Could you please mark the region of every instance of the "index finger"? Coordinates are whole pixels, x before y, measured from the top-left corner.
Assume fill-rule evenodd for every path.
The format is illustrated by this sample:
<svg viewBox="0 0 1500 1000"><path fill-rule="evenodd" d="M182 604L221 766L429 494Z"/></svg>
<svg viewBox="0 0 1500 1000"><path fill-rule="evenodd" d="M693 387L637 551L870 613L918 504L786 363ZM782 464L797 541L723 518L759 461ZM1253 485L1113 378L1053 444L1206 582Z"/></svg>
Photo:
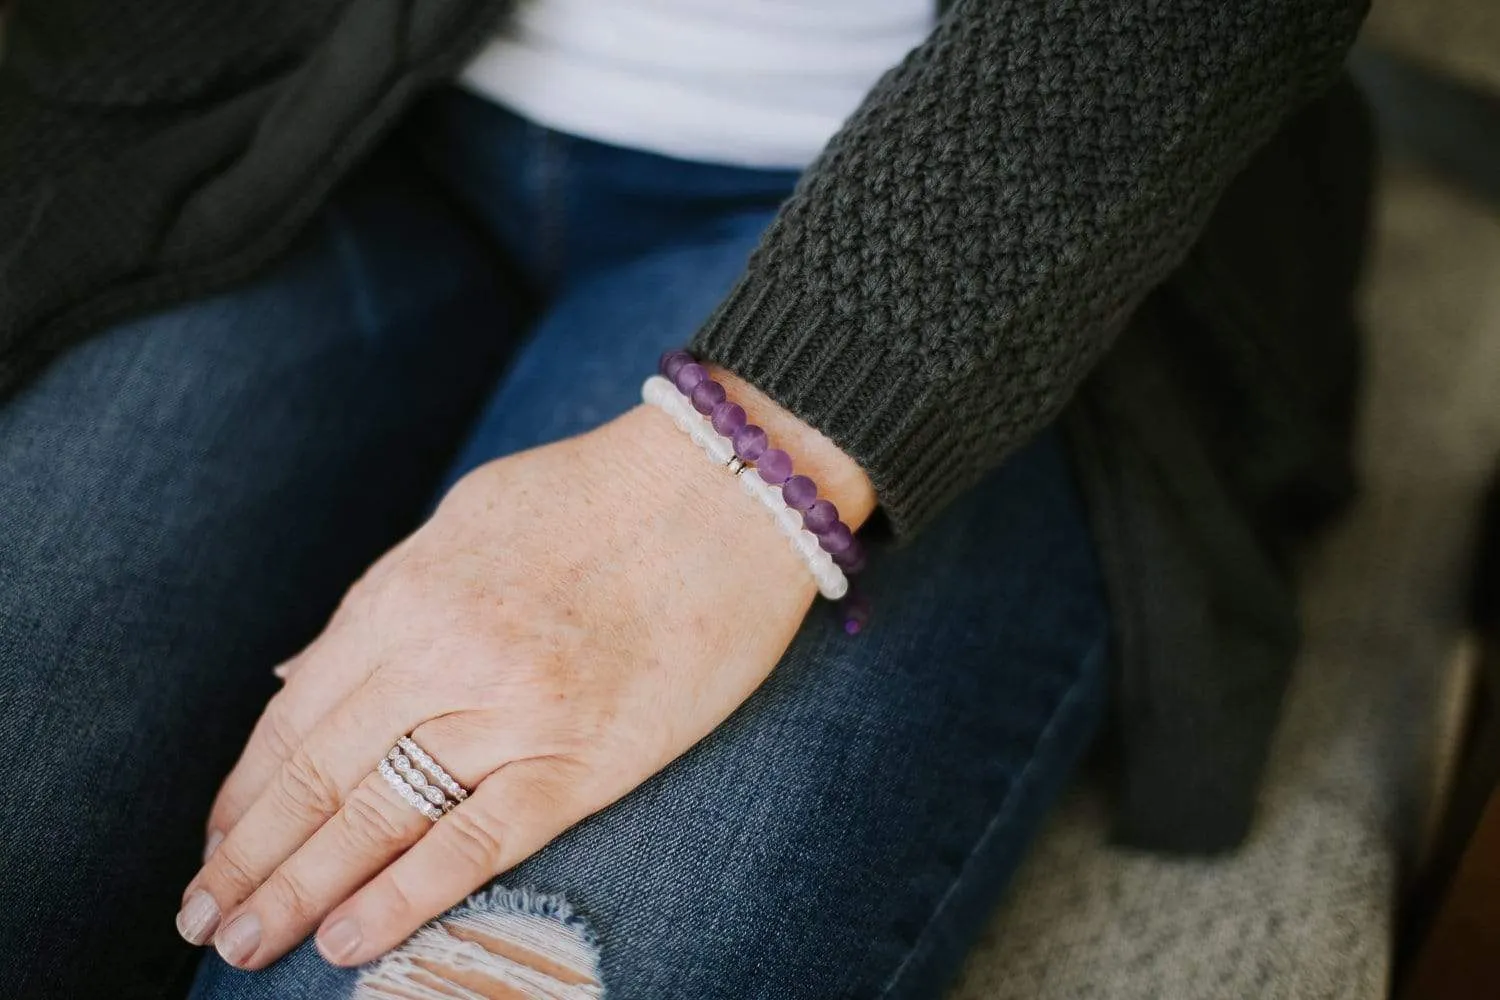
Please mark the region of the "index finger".
<svg viewBox="0 0 1500 1000"><path fill-rule="evenodd" d="M221 785L207 820L205 860L236 824L319 723L368 676L368 668L361 657L341 657L339 647L325 636L320 638L290 662L298 665L284 685L267 703L234 767Z"/></svg>
<svg viewBox="0 0 1500 1000"><path fill-rule="evenodd" d="M406 699L384 697L370 691L367 683L328 715L279 766L273 776L185 889L178 924L183 937L193 944L203 944L212 935L221 916L243 901L342 807L349 794L378 763L388 747L420 720L420 709Z"/></svg>

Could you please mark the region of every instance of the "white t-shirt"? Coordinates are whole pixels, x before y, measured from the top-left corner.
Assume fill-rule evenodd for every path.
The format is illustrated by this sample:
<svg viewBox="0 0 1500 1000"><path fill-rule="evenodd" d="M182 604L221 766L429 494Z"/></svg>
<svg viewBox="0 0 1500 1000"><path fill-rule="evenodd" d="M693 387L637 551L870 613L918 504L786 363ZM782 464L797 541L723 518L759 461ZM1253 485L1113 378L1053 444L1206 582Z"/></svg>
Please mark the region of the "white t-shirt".
<svg viewBox="0 0 1500 1000"><path fill-rule="evenodd" d="M555 130L686 159L760 167L807 166L881 75L928 35L934 19L934 0L523 0L509 26L468 65L461 82L467 87Z"/></svg>

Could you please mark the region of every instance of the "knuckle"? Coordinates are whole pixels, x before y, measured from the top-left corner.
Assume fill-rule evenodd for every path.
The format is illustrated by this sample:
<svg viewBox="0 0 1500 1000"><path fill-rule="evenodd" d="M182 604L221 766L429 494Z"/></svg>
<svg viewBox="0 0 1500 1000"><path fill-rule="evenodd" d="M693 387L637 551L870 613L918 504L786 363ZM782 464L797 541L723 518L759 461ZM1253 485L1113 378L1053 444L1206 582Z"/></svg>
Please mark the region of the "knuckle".
<svg viewBox="0 0 1500 1000"><path fill-rule="evenodd" d="M330 816L340 807L342 797L339 790L316 760L304 750L300 748L287 758L282 768L279 785L284 803L297 818Z"/></svg>
<svg viewBox="0 0 1500 1000"><path fill-rule="evenodd" d="M291 720L285 707L286 703L283 696L278 695L269 702L262 720L264 728L263 733L266 747L277 759L286 760L295 753L301 742L301 737Z"/></svg>
<svg viewBox="0 0 1500 1000"><path fill-rule="evenodd" d="M233 827L249 806L249 802L237 790L226 787L220 791L210 809L208 824L208 830L227 831Z"/></svg>
<svg viewBox="0 0 1500 1000"><path fill-rule="evenodd" d="M527 783L526 794L535 809L544 814L573 817L577 807L591 796L591 791L599 777L591 766L579 759L568 755L554 755L538 765Z"/></svg>
<svg viewBox="0 0 1500 1000"><path fill-rule="evenodd" d="M261 881L258 875L240 858L238 850L232 845L226 842L214 854L207 864L207 881L217 885L228 887L238 896L248 893Z"/></svg>
<svg viewBox="0 0 1500 1000"><path fill-rule="evenodd" d="M342 814L345 831L354 848L364 853L386 853L412 839L409 831L392 813L388 805L378 794L361 787L351 794L345 803Z"/></svg>
<svg viewBox="0 0 1500 1000"><path fill-rule="evenodd" d="M394 923L401 922L410 922L419 912L413 894L403 883L403 879L399 869L390 869L383 878L382 904L381 908L384 918Z"/></svg>
<svg viewBox="0 0 1500 1000"><path fill-rule="evenodd" d="M460 860L475 869L490 874L497 874L502 870L506 837L502 834L499 823L475 810L457 809L444 818L449 827L449 848Z"/></svg>
<svg viewBox="0 0 1500 1000"><path fill-rule="evenodd" d="M321 914L321 908L316 895L299 873L284 867L274 874L262 891L269 895L274 908L298 921L313 921Z"/></svg>

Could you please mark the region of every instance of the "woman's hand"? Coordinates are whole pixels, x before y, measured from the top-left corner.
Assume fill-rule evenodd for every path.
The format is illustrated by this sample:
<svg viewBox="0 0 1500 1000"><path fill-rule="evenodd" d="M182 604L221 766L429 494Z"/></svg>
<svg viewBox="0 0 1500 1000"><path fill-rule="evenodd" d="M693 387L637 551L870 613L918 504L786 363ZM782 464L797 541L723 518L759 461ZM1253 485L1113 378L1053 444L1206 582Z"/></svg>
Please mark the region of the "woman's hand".
<svg viewBox="0 0 1500 1000"><path fill-rule="evenodd" d="M178 929L195 944L214 938L226 960L245 969L266 966L318 928L318 946L330 961L347 966L376 958L472 891L533 853L571 825L621 797L706 735L762 682L792 638L816 592L812 578L767 513L658 411L640 407L595 432L491 463L460 481L428 523L377 563L352 589L320 638L280 670L288 684L269 703L209 818L209 858L186 892ZM720 374L732 394L857 526L874 506L864 473L832 445L746 386ZM399 797L375 771L385 752L407 732L474 794L435 824Z"/></svg>

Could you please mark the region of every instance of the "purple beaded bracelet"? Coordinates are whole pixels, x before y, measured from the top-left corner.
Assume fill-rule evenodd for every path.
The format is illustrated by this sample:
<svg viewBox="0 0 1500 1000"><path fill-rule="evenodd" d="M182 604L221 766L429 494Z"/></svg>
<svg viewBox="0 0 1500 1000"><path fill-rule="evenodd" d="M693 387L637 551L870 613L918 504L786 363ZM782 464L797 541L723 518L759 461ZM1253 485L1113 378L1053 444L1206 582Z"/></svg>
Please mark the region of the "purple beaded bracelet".
<svg viewBox="0 0 1500 1000"><path fill-rule="evenodd" d="M785 451L771 447L765 430L749 422L745 409L728 399L724 387L710 377L707 369L685 350L670 350L662 355L658 371L688 399L696 411L708 417L715 431L731 442L736 457L752 468L768 485L779 486L786 505L800 513L804 527L816 537L820 546L849 577L862 571L868 563L864 546L840 517L834 503L819 497L817 485L810 477L794 473L792 457ZM846 633L855 634L868 622L868 602L851 588L849 595L840 602Z"/></svg>

